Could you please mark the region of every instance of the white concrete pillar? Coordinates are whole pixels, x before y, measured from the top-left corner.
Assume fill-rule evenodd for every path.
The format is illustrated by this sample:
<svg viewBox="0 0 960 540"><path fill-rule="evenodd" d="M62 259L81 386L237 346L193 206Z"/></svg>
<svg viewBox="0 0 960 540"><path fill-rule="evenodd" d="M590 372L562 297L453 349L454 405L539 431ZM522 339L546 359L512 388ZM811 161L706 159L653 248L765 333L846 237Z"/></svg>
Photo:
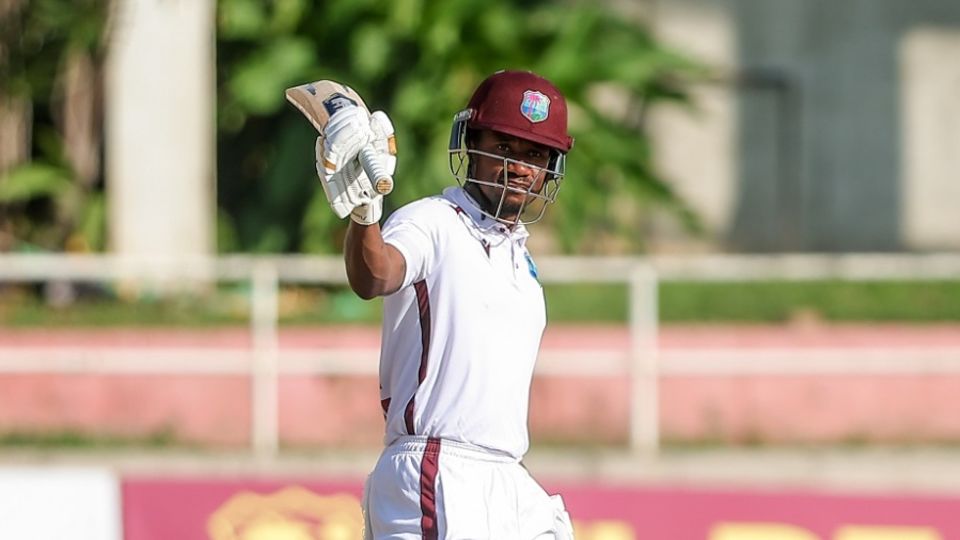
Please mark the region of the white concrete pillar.
<svg viewBox="0 0 960 540"><path fill-rule="evenodd" d="M905 35L900 44L902 163L902 231L905 247L918 250L960 249L960 122L960 29L932 28L916 28Z"/></svg>
<svg viewBox="0 0 960 540"><path fill-rule="evenodd" d="M215 250L215 0L118 0L106 77L107 183L110 249L117 254L139 257L179 259L210 254Z"/></svg>
<svg viewBox="0 0 960 540"><path fill-rule="evenodd" d="M703 220L709 234L707 249L724 239L732 224L737 198L737 136L736 97L730 85L718 82L714 84L702 84L689 88L695 108L691 110L668 106L651 109L650 127L653 140L655 165L681 197L688 202ZM735 21L727 3L657 1L652 22L657 36L664 44L714 68L720 77L733 72L737 62ZM657 245L658 250L690 249L689 241L679 238L680 245Z"/></svg>

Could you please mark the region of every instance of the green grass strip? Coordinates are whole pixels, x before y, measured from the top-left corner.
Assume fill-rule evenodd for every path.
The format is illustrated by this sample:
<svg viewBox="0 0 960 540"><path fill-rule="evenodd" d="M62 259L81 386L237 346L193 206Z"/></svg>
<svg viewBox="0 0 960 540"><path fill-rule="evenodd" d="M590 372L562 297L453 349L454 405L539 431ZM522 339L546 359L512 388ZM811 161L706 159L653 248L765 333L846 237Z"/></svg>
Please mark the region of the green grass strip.
<svg viewBox="0 0 960 540"><path fill-rule="evenodd" d="M960 321L960 281L902 282L855 282L833 281L794 282L770 282L726 283L663 282L658 291L660 321L667 323L775 323L790 320L801 315L841 322L912 322L923 323ZM199 327L249 324L249 291L240 287L224 288L202 295L171 298L141 298L135 301L126 301L104 294L60 307L47 306L35 294L0 294L0 325L11 327L59 327L148 326ZM377 324L381 321L382 300L363 301L346 288L284 288L280 296L280 323L286 325L335 324ZM549 284L544 289L550 322L621 323L627 321L629 310L629 291L626 285L587 284L567 285Z"/></svg>

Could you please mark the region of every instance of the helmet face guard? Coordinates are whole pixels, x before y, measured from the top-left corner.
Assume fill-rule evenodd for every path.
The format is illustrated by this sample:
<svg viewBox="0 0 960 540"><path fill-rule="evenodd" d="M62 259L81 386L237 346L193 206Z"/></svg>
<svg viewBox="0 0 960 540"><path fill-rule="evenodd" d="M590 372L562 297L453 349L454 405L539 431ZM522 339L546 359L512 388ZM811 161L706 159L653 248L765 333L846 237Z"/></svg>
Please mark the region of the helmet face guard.
<svg viewBox="0 0 960 540"><path fill-rule="evenodd" d="M508 225L527 224L534 223L542 219L548 204L555 202L564 175L565 163L565 155L557 150L551 150L551 155L546 168L494 154L469 148L467 123L472 111L468 109L458 114L453 125L448 152L448 161L450 172L465 189L470 183L499 189L500 197L491 201L493 207L484 209L481 204L479 209L485 215L497 221ZM525 187L519 187L508 184L508 168L511 163L519 164L534 171L537 178L543 178L542 182L537 182ZM500 178L495 180L475 178L475 163L481 159L499 160L502 164L502 173ZM524 201L511 219L504 216L504 206L508 192L524 194Z"/></svg>
<svg viewBox="0 0 960 540"><path fill-rule="evenodd" d="M550 82L536 74L526 71L499 71L488 77L477 87L466 108L455 116L448 148L450 170L462 187L472 184L500 189L499 200L488 197L488 208L481 208L484 214L500 222L511 225L532 223L541 219L548 204L555 201L565 169L565 155L573 147L573 139L567 132L567 105L562 93ZM546 168L470 148L469 130L490 130L548 147L550 151L550 157ZM524 188L510 184L506 170L512 162L537 171L537 177L544 179ZM477 162L481 159L502 160L504 174L498 179L478 179L475 172ZM520 208L505 209L506 199L509 192L525 194L525 199Z"/></svg>

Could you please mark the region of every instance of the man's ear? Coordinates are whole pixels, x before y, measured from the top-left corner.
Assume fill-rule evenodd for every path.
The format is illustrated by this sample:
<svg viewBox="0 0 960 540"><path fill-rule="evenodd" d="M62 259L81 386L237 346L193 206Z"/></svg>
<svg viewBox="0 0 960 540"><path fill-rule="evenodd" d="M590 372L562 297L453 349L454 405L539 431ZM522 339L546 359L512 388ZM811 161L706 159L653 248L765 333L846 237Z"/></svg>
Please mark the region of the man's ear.
<svg viewBox="0 0 960 540"><path fill-rule="evenodd" d="M479 132L477 129L467 128L464 137L464 144L467 150L475 149L479 136ZM475 178L475 168L476 162L473 156L468 153L467 156L467 167L466 176L469 178Z"/></svg>
<svg viewBox="0 0 960 540"><path fill-rule="evenodd" d="M479 138L479 130L472 128L467 128L464 139L466 147L469 149L473 149L476 145Z"/></svg>

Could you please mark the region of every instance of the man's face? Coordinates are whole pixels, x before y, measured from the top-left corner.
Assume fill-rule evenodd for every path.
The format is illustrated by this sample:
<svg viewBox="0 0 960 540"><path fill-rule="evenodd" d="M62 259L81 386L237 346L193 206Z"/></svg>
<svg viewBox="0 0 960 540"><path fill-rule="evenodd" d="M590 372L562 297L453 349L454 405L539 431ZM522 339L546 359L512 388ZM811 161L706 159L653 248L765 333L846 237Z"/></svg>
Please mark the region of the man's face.
<svg viewBox="0 0 960 540"><path fill-rule="evenodd" d="M486 211L495 215L500 206L499 216L510 221L515 220L521 211L528 197L527 193L539 193L543 186L550 157L550 147L491 130L480 130L471 149L499 157L472 154L471 158L474 165L473 177L482 182L488 182L495 185L475 184L484 200L478 202L486 206ZM505 183L510 189L499 188Z"/></svg>

